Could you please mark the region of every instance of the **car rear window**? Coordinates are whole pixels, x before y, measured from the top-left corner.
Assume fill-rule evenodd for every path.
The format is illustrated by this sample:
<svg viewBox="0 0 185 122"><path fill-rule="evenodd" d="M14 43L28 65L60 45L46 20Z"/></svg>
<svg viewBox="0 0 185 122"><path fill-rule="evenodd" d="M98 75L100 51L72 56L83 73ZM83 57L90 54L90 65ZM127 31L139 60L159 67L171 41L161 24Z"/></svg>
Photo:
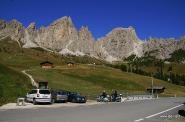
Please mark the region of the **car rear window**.
<svg viewBox="0 0 185 122"><path fill-rule="evenodd" d="M50 94L50 91L48 90L39 90L39 93L42 94Z"/></svg>
<svg viewBox="0 0 185 122"><path fill-rule="evenodd" d="M67 95L67 93L62 91L63 92L58 92L58 94L63 95Z"/></svg>

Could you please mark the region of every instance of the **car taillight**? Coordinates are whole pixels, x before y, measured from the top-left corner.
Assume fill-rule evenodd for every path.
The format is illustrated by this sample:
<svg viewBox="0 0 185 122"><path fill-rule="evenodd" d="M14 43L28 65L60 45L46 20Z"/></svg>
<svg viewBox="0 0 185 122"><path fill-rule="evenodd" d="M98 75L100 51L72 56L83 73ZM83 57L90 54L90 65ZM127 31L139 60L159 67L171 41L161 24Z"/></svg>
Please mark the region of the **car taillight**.
<svg viewBox="0 0 185 122"><path fill-rule="evenodd" d="M39 97L39 94L37 94L37 97Z"/></svg>

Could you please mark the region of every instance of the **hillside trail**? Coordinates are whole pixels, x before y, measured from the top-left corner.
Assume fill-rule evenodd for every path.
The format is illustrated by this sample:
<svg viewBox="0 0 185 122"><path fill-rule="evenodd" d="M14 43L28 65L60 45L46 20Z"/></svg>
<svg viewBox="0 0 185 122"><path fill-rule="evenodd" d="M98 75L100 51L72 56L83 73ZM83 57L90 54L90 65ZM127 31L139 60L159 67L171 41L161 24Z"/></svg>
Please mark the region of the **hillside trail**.
<svg viewBox="0 0 185 122"><path fill-rule="evenodd" d="M32 86L38 87L38 83L34 80L33 76L27 73L27 71L32 71L30 70L22 70L21 72L30 78Z"/></svg>

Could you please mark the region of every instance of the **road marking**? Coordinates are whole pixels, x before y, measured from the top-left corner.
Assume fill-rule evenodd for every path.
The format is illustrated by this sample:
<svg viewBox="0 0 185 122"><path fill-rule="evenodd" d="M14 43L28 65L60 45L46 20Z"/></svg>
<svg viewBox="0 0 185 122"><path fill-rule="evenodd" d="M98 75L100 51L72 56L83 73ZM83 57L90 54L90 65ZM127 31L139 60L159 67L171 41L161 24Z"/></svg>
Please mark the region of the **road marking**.
<svg viewBox="0 0 185 122"><path fill-rule="evenodd" d="M148 119L161 114L169 111L182 106L185 104L181 104L179 105L178 105L169 109L165 110L155 114L145 117L147 119ZM139 122L145 120L142 118L140 119L133 121L135 122Z"/></svg>
<svg viewBox="0 0 185 122"><path fill-rule="evenodd" d="M145 118L149 119L147 118L152 118L153 117L161 114L169 111L184 105L185 104L181 104L179 105L178 105L169 109L165 110L155 114L145 117Z"/></svg>
<svg viewBox="0 0 185 122"><path fill-rule="evenodd" d="M142 118L134 121L135 122L143 121L145 119Z"/></svg>

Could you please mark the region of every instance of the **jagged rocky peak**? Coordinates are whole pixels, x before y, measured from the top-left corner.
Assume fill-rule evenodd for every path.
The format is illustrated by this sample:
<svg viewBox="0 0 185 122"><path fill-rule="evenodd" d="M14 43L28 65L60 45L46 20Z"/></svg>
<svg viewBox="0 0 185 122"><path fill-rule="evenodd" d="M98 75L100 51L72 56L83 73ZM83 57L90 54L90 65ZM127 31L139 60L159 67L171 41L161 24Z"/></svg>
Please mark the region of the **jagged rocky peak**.
<svg viewBox="0 0 185 122"><path fill-rule="evenodd" d="M38 47L37 42L37 35L36 24L37 23L34 22L30 23L28 27L24 30L24 37L23 41L24 43L23 47L25 48Z"/></svg>
<svg viewBox="0 0 185 122"><path fill-rule="evenodd" d="M106 35L107 36L111 37L111 36L115 37L116 36L119 38L124 38L127 40L121 40L124 41L130 41L138 43L139 38L138 38L134 28L131 26L127 27L129 28L123 28L121 27L113 29L111 32Z"/></svg>
<svg viewBox="0 0 185 122"><path fill-rule="evenodd" d="M22 22L21 24L18 20L14 19L8 22L9 26L14 27L24 26L22 24Z"/></svg>
<svg viewBox="0 0 185 122"><path fill-rule="evenodd" d="M50 29L48 28L56 30L55 31L56 33L59 29L60 33L67 34L68 35L73 34L74 31L77 35L77 31L70 17L66 16L64 17L63 17L59 19L58 19L52 23L46 28Z"/></svg>
<svg viewBox="0 0 185 122"><path fill-rule="evenodd" d="M116 60L121 60L122 58L127 57L132 54L135 54L139 56L142 55L142 43L138 38L133 27L128 27L130 28L116 28L114 29L110 32L104 37L100 39L96 42L96 49L98 50L100 57L106 58L104 59L110 62Z"/></svg>
<svg viewBox="0 0 185 122"><path fill-rule="evenodd" d="M87 26L82 26L79 31L79 38L83 39L81 40L94 41L94 37L93 37L91 32L89 30Z"/></svg>
<svg viewBox="0 0 185 122"><path fill-rule="evenodd" d="M3 20L0 21L0 36L5 37L9 36L10 38L18 42L19 44L19 40L20 42L24 34L24 26L18 21L14 19L12 20L8 22L7 22Z"/></svg>
<svg viewBox="0 0 185 122"><path fill-rule="evenodd" d="M94 41L95 43L94 37L93 37L91 32L89 30L87 26L82 26L79 31L79 51L84 53L85 54L89 55L93 55L94 47Z"/></svg>
<svg viewBox="0 0 185 122"><path fill-rule="evenodd" d="M67 50L74 51L76 49L75 46L76 45L75 43L78 39L78 33L70 17L65 16L53 22L48 26L41 29L39 29L37 40L38 44L42 46L43 47L55 50L60 52L60 51L65 49Z"/></svg>
<svg viewBox="0 0 185 122"><path fill-rule="evenodd" d="M27 28L28 29L32 30L36 30L36 24L37 23L33 22L32 23L31 22Z"/></svg>
<svg viewBox="0 0 185 122"><path fill-rule="evenodd" d="M50 26L65 26L74 27L74 25L71 18L72 17L66 16L63 17L56 20L52 23L51 22Z"/></svg>
<svg viewBox="0 0 185 122"><path fill-rule="evenodd" d="M162 59L169 58L171 53L178 49L179 46L181 46L177 44L179 43L174 39L170 38L172 39L168 38L170 39L164 39L150 38L148 41L143 44L143 50L144 54L146 52L155 51L153 50L157 51L156 56L155 54L156 58Z"/></svg>
<svg viewBox="0 0 185 122"><path fill-rule="evenodd" d="M80 31L84 31L88 32L89 31L88 26L82 26L80 29Z"/></svg>
<svg viewBox="0 0 185 122"><path fill-rule="evenodd" d="M24 27L25 26L21 25L23 24L18 21L14 19L10 21L7 23L7 26L8 28L13 30L16 31L17 35L20 31L23 31Z"/></svg>

